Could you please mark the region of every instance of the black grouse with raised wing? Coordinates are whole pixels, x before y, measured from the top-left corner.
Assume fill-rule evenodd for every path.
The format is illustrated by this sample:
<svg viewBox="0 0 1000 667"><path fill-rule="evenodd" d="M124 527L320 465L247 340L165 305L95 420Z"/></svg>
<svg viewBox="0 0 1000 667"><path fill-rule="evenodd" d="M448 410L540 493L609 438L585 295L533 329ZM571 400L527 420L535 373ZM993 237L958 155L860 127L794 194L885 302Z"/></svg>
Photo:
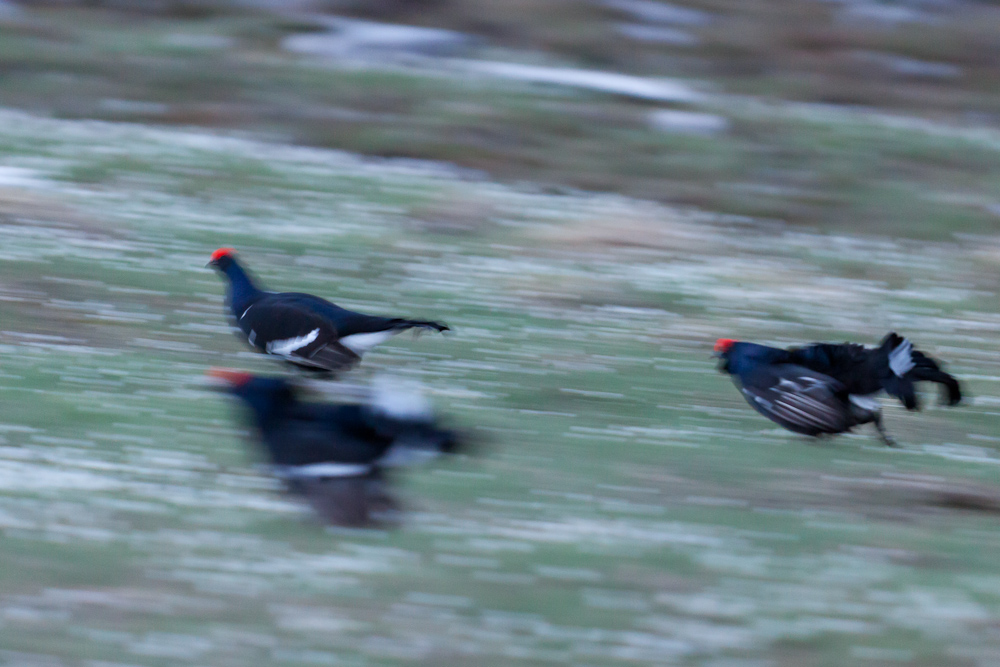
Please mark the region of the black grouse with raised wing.
<svg viewBox="0 0 1000 667"><path fill-rule="evenodd" d="M881 406L873 396L883 390L897 398L910 410L920 409L913 384L922 380L942 384L945 402L950 406L960 402L962 395L958 381L943 370L938 362L913 348L909 340L890 332L874 350L854 343L834 344L819 343L787 350L728 339L718 340L714 349L722 359L720 370L730 374L751 406L766 417L791 431L812 436L845 432L860 424L873 423L886 445L895 445L882 425Z"/></svg>

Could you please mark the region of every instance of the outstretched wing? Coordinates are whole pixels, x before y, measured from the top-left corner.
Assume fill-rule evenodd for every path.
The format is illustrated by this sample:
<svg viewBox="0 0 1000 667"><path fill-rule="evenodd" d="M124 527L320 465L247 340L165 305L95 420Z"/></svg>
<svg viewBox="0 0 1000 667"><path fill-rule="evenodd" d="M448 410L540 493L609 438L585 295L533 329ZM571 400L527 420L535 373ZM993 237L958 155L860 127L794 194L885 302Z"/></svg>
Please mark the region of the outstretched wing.
<svg viewBox="0 0 1000 667"><path fill-rule="evenodd" d="M832 378L796 365L784 364L771 367L738 385L749 404L760 413L787 429L794 432L812 436L827 433L838 433L848 430L853 424L850 411L842 385Z"/></svg>
<svg viewBox="0 0 1000 667"><path fill-rule="evenodd" d="M304 367L327 371L339 371L354 365L360 360L359 356L341 344L337 329L329 322L320 316L293 303L285 303L273 295L259 300L244 311L238 318L238 324L246 335L249 343L259 350Z"/></svg>

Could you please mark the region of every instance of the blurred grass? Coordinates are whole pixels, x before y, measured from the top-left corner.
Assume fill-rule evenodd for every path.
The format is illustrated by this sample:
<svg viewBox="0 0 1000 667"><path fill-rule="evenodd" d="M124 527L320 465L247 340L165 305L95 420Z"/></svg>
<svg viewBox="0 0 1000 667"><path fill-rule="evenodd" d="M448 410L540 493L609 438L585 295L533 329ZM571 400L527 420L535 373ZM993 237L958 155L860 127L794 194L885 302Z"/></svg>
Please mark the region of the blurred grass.
<svg viewBox="0 0 1000 667"><path fill-rule="evenodd" d="M363 16L457 29L478 36L489 59L541 61L659 77L679 77L712 91L698 109L727 118L730 128L705 137L656 130L649 117L658 105L622 97L476 77L449 70L445 59L412 66L390 61L360 64L316 61L282 51L282 38L317 26L311 17L228 12L220 5L196 14L151 14L47 8L30 12L30 21L0 25L0 104L61 116L248 129L308 145L338 148L372 155L446 160L487 172L500 179L607 191L832 230L862 230L930 239L997 229L997 142L937 136L932 129L988 128L999 107L994 82L1000 73L991 45L1000 38L996 7L969 3L938 10L930 19L892 24L845 19L846 5L780 0L736 6L709 2L688 4L709 12L707 24L685 28L702 40L693 46L653 45L621 37L616 27L628 15L587 2L523 3L495 8L488 3L366 3L353 6ZM865 55L873 53L934 61L959 67L957 76L933 78L896 72ZM898 125L889 132L875 112L924 121L928 127ZM95 180L111 164L94 165Z"/></svg>
<svg viewBox="0 0 1000 667"><path fill-rule="evenodd" d="M46 119L6 111L0 114L0 233L0 321L4 322L0 384L0 553L5 564L0 602L0 646L11 663L98 661L131 664L727 664L828 665L857 662L960 666L988 662L998 647L990 629L1000 608L993 499L999 442L991 434L1000 400L994 286L1000 251L993 235L931 242L844 233L828 234L600 194L508 186L446 165L375 159L190 130ZM483 457L412 471L401 480L413 511L398 533L323 531L257 469L225 397L206 390L201 377L212 364L280 372L232 338L222 315L223 285L204 264L211 249L233 243L267 286L317 293L366 311L441 318L455 328L454 336L401 337L373 352L352 379L386 371L421 380L442 412L485 438ZM809 444L754 414L712 363L709 346L718 335L777 342L848 338L873 344L890 327L908 334L968 383L969 405L912 414L888 405L887 424L906 448L889 451L867 432ZM941 492L951 490L982 499L981 511L950 508Z"/></svg>
<svg viewBox="0 0 1000 667"><path fill-rule="evenodd" d="M995 294L1000 248L997 237L996 6L967 2L933 14L934 22L851 22L840 2L686 3L714 13L689 47L643 45L619 36L622 12L583 2L440 2L342 4L360 17L465 30L483 40L479 57L685 78L708 93L690 109L726 117L729 129L705 137L654 131L648 116L660 106L616 96L482 78L405 63L342 66L291 56L278 48L285 35L317 28L313 19L174 2L166 13L37 8L23 22L0 24L0 104L31 113L0 112L0 562L0 659L11 664L332 664L566 664L787 665L898 664L966 667L996 663L1000 570L996 564L998 347ZM313 292L366 311L439 318L456 328L454 336L401 337L373 352L352 379L386 371L421 380L446 416L485 439L483 460L459 460L404 475L411 519L399 533L323 531L260 471L225 398L205 390L201 377L212 364L280 372L234 340L222 318L222 284L203 264L219 245L235 245L267 286ZM892 328L945 361L969 388L966 406L911 415L890 404L885 419L905 449L884 449L869 432L808 444L753 413L709 359L711 342L720 335L786 344L816 339L873 343ZM905 77L870 59L874 51L960 66L955 78ZM960 509L948 498L963 492L977 509ZM445 159L453 166L382 157Z"/></svg>

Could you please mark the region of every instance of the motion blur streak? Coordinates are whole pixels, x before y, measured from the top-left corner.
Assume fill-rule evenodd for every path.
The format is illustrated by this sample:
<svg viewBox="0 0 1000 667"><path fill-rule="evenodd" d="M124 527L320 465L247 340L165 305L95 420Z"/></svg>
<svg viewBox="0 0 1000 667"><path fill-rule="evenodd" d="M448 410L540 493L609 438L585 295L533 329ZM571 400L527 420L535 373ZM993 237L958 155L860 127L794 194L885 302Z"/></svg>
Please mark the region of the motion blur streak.
<svg viewBox="0 0 1000 667"><path fill-rule="evenodd" d="M963 0L820 1L454 0L0 1L0 659L12 665L514 665L777 667L832 665L993 666L1000 651L998 488L1000 201L1000 59L1000 6ZM219 366L306 383L322 402L365 403L366 395L333 395L387 372L426 388L426 399L455 429L488 443L481 457L445 457L395 474L390 492L407 506L398 530L324 528L245 445L257 427L231 418L238 401L205 385L205 372ZM710 357L719 335L784 348L812 341L873 343L896 330L962 382L963 402L953 410L926 399L918 416L883 400L884 423L901 446L890 450L863 430L812 444L753 413ZM204 264L219 246L236 248L267 285L321 296L354 311L443 320L455 335L395 336L334 382L309 378L247 348L224 319L224 284Z"/></svg>

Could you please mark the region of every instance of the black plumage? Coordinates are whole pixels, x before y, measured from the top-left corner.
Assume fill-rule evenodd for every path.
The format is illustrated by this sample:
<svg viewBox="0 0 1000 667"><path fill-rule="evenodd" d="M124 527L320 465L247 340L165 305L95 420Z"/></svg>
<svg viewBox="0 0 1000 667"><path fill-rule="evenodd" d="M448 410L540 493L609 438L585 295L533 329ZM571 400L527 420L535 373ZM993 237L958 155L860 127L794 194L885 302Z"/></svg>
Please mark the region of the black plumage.
<svg viewBox="0 0 1000 667"><path fill-rule="evenodd" d="M378 516L399 506L387 485L386 470L390 467L427 460L460 449L460 439L455 432L440 427L428 413L390 399L363 403L329 403L303 400L298 389L286 380L214 368L209 374L225 382L226 388L244 404L252 429L267 455L277 476L284 481L289 490L304 497L323 520L334 525L360 526L378 522Z"/></svg>
<svg viewBox="0 0 1000 667"><path fill-rule="evenodd" d="M209 263L228 278L227 301L233 323L256 350L279 357L302 368L320 371L341 371L356 365L367 350L400 332L413 328L447 332L449 327L439 322L367 315L345 309L317 296L303 293L280 293L264 291L257 286L249 274L237 261L233 249L222 248L214 252Z"/></svg>
<svg viewBox="0 0 1000 667"><path fill-rule="evenodd" d="M895 445L882 425L881 406L873 396L883 390L899 399L908 410L920 409L914 385L921 380L942 384L945 402L950 406L960 402L962 394L958 381L942 369L939 362L914 349L910 341L890 332L876 349L852 343L836 344L819 343L787 350L720 338L715 348L722 360L720 370L730 374L751 406L768 418L791 431L812 436L845 432L858 425L873 422L886 445Z"/></svg>
<svg viewBox="0 0 1000 667"><path fill-rule="evenodd" d="M942 385L943 401L950 406L960 402L962 397L960 385L954 377L942 370L939 362L915 349L910 341L893 332L888 334L876 348L867 348L859 344L846 343L842 344L817 343L807 346L788 350L790 361L831 377L842 383L851 395L871 395L883 390L901 401L908 410L918 410L919 406L914 384L924 380Z"/></svg>

